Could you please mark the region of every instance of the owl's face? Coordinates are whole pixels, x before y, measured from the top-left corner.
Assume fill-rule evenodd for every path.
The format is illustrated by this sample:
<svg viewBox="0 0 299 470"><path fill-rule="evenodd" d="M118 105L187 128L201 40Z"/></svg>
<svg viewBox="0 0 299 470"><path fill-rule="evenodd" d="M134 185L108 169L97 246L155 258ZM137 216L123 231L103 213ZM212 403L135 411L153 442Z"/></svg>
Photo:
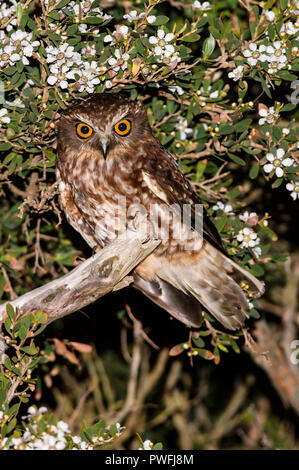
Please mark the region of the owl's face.
<svg viewBox="0 0 299 470"><path fill-rule="evenodd" d="M95 94L67 109L63 114L59 122L58 129L58 158L66 158L68 154L73 156L84 153L95 155L104 161L122 154L127 150L138 145L138 141L143 141L151 132L145 110L139 102L133 102L117 94L102 93L104 94Z"/></svg>

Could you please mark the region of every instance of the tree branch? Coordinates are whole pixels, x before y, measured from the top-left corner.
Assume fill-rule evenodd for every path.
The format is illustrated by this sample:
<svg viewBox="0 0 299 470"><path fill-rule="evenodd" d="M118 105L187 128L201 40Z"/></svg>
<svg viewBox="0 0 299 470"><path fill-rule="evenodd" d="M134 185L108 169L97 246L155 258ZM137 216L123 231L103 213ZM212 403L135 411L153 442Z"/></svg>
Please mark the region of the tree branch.
<svg viewBox="0 0 299 470"><path fill-rule="evenodd" d="M6 314L6 305L9 303L23 315L40 310L47 313L47 323L77 311L113 290L121 289L132 282L132 277L126 276L160 244L160 240L150 238L141 223L138 219L133 228L129 228L125 233L110 244L65 275L27 293L12 301L0 305L0 330Z"/></svg>

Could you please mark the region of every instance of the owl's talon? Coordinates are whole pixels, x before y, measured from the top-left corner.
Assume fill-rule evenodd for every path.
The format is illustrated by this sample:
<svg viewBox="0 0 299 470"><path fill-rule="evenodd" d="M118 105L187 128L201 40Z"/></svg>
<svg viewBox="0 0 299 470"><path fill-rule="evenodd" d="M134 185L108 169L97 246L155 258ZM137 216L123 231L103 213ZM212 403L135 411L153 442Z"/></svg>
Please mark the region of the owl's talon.
<svg viewBox="0 0 299 470"><path fill-rule="evenodd" d="M101 247L97 245L95 245L92 249L92 256L94 256L97 252L101 250Z"/></svg>

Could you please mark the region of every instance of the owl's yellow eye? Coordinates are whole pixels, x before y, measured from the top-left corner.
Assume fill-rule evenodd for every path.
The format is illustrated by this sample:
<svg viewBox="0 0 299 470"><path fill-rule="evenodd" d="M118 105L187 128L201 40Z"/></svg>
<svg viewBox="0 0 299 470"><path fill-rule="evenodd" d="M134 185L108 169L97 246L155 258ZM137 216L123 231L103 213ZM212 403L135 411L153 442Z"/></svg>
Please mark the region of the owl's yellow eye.
<svg viewBox="0 0 299 470"><path fill-rule="evenodd" d="M115 132L119 135L121 136L125 136L129 134L131 130L131 122L128 120L124 119L124 120L119 121L114 127Z"/></svg>
<svg viewBox="0 0 299 470"><path fill-rule="evenodd" d="M91 136L93 132L93 131L92 127L85 123L80 123L76 125L76 130L78 137L85 139Z"/></svg>

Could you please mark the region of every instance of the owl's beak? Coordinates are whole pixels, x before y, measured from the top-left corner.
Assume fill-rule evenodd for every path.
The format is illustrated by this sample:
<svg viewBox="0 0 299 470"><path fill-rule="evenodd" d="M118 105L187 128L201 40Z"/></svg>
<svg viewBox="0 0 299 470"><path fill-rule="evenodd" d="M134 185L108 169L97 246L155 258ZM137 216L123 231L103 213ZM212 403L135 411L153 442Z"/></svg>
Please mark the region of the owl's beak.
<svg viewBox="0 0 299 470"><path fill-rule="evenodd" d="M108 147L108 143L107 139L102 139L101 141L101 145L104 158L106 158L107 151Z"/></svg>

